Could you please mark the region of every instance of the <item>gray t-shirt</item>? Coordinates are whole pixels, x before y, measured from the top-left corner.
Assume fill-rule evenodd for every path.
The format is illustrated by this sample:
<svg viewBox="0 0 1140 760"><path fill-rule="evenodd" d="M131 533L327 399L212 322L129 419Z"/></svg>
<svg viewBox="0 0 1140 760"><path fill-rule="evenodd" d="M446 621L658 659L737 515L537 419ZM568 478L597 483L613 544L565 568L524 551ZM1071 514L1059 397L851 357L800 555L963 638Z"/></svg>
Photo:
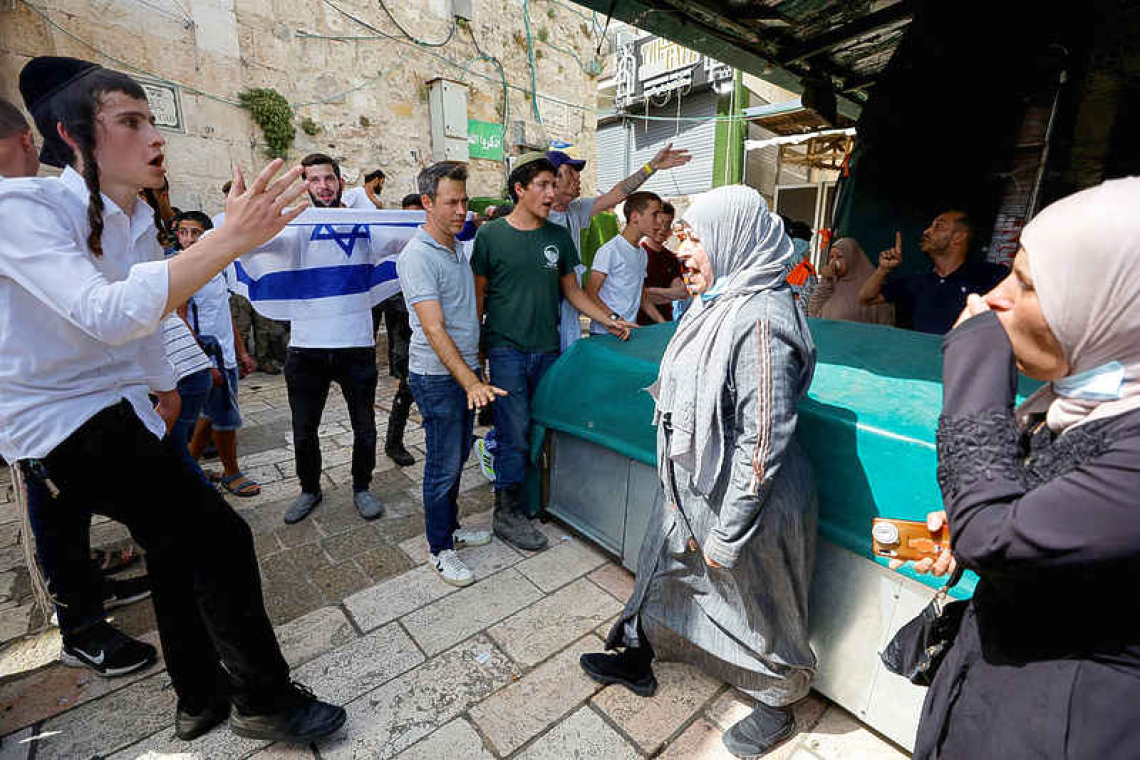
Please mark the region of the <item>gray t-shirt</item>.
<svg viewBox="0 0 1140 760"><path fill-rule="evenodd" d="M581 248L581 232L590 226L592 209L597 198L591 197L589 198L577 198L569 204L566 211L559 211L552 208L548 215L547 220L568 229L580 256Z"/></svg>
<svg viewBox="0 0 1140 760"><path fill-rule="evenodd" d="M473 271L463 257L439 244L421 226L402 251L397 261L397 270L408 311L412 333L409 356L409 372L424 375L446 375L450 374L429 343L414 307L417 302L438 301L443 312L445 328L467 365L474 370L478 365L479 329L477 318Z"/></svg>

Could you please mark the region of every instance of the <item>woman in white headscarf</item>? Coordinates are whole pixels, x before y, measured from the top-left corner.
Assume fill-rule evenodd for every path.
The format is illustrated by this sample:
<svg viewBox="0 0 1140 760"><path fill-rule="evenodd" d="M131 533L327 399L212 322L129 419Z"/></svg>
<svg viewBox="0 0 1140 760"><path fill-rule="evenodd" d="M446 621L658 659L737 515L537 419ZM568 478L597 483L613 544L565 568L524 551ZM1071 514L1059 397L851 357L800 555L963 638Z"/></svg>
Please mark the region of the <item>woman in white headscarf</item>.
<svg viewBox="0 0 1140 760"><path fill-rule="evenodd" d="M581 665L591 677L603 683L620 683L646 697L656 690L652 659L686 661L758 698L758 708L726 733L724 743L737 756L755 756L790 737L795 728L788 707L807 693L817 663L808 642L807 603L813 560L817 507L812 471L794 439L798 402L809 386L815 363L815 349L805 321L783 276L792 247L779 218L770 213L760 195L748 187L731 185L702 195L685 215L686 239L679 252L694 298L665 353L655 386L659 473L666 497L664 505L652 516L639 557L636 590L608 639L607 648L625 647L621 654L584 654Z"/></svg>
<svg viewBox="0 0 1140 760"><path fill-rule="evenodd" d="M926 697L914 758L1136 758L1140 743L1140 627L1133 609L1140 567L1140 177L1107 182L1049 206L1025 228L1011 275L983 298L973 294L959 323L944 339L944 404L938 432L939 476L946 511L929 517L933 525L950 524L953 557L945 554L933 567L941 575L960 563L981 577L961 628ZM1017 370L1047 384L1014 410Z"/></svg>

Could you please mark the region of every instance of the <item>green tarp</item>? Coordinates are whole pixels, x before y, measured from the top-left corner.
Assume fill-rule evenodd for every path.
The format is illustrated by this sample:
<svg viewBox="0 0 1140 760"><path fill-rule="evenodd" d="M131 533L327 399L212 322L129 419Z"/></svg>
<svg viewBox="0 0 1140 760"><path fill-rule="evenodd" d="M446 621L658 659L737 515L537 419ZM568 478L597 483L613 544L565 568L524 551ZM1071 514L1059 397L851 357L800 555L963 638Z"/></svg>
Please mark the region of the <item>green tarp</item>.
<svg viewBox="0 0 1140 760"><path fill-rule="evenodd" d="M798 438L815 467L820 498L820 535L860 555L870 557L870 524L875 515L922 521L929 511L940 508L941 498L936 479L935 433L941 406L941 337L880 326L810 319L819 357L812 387L801 405ZM675 327L672 323L637 329L626 344L606 335L577 341L547 374L537 391L532 414L539 427L536 446L546 428L562 431L610 449L655 468L656 459L652 399L645 390L657 376L659 361ZM1035 388L1033 383L1024 379L1020 390L1025 396ZM961 584L963 593L972 591L972 577ZM920 580L936 586L938 580L920 576Z"/></svg>

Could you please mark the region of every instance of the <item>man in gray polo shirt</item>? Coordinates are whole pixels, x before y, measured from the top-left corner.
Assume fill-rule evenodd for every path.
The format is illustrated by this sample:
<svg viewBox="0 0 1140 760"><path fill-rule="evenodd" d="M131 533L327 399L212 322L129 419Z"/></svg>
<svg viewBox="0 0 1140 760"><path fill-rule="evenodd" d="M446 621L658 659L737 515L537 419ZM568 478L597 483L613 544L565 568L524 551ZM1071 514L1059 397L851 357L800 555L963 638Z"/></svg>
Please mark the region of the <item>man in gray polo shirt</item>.
<svg viewBox="0 0 1140 760"><path fill-rule="evenodd" d="M478 373L479 328L472 269L456 248L455 236L463 227L467 216L466 167L456 162L439 162L421 171L416 180L426 214L425 226L419 228L398 259L397 268L412 330L409 358L409 384L423 419L427 448L423 484L425 523L430 563L446 582L463 587L475 581L472 573L459 558L455 548L488 544L490 532L462 528L458 521L457 493L461 472L470 451L476 410L507 393L482 381Z"/></svg>

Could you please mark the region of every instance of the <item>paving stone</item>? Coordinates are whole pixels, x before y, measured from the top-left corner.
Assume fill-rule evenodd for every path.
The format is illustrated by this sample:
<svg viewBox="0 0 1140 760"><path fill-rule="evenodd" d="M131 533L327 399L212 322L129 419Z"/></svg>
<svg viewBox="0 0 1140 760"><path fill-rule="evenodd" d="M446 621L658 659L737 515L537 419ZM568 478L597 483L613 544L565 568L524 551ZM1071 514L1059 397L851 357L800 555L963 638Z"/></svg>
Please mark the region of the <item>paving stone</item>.
<svg viewBox="0 0 1140 760"><path fill-rule="evenodd" d="M700 719L688 727L683 733L667 746L661 754L657 756L659 760L692 760L696 758L703 760L735 760L735 756L724 747L721 730L704 719ZM772 755L764 754L766 760Z"/></svg>
<svg viewBox="0 0 1140 760"><path fill-rule="evenodd" d="M630 744L588 707L582 707L567 719L557 725L524 751L515 756L515 760L565 760L573 752L573 757L594 760L639 760L639 755Z"/></svg>
<svg viewBox="0 0 1140 760"><path fill-rule="evenodd" d="M265 504L294 499L300 492L300 483L296 478L290 478L263 485L260 493L256 496L245 498L240 498L230 495L223 494L232 506L243 511Z"/></svg>
<svg viewBox="0 0 1140 760"><path fill-rule="evenodd" d="M14 675L0 681L0 714L3 718L3 730L8 731L27 726L98 698L162 671L164 667L160 651L159 660L145 669L113 679L101 678L85 668L71 668L56 662L36 670ZM158 636L156 630L138 637L144 641L158 647Z"/></svg>
<svg viewBox="0 0 1140 760"><path fill-rule="evenodd" d="M294 575L269 579L263 575L262 588L266 609L271 621L276 625L287 622L326 605L321 591L308 581L306 577Z"/></svg>
<svg viewBox="0 0 1140 760"><path fill-rule="evenodd" d="M635 585L635 576L625 568L615 563L610 562L588 574L589 579L613 596L624 605L632 595Z"/></svg>
<svg viewBox="0 0 1140 760"><path fill-rule="evenodd" d="M28 632L33 605L30 603L0 611L0 642L8 641L24 635Z"/></svg>
<svg viewBox="0 0 1140 760"><path fill-rule="evenodd" d="M250 760L310 760L316 756L310 746L284 745L274 744L250 756Z"/></svg>
<svg viewBox="0 0 1140 760"><path fill-rule="evenodd" d="M73 759L95 755L106 755L137 742L171 724L176 704L176 696L164 672L128 685L97 700L90 701L43 723L42 732L57 731L61 733L39 742L36 757L42 760L57 758Z"/></svg>
<svg viewBox="0 0 1140 760"><path fill-rule="evenodd" d="M277 640L286 659L291 667L295 667L326 653L357 638L356 632L342 610L338 607L331 606L321 608L282 625L276 629Z"/></svg>
<svg viewBox="0 0 1140 760"><path fill-rule="evenodd" d="M275 520L272 533L283 547L290 548L318 542L321 536L315 524L309 520L303 520L297 523L289 524L284 524L282 520Z"/></svg>
<svg viewBox="0 0 1140 760"><path fill-rule="evenodd" d="M355 557L354 562L372 582L377 582L402 573L414 567L415 563L400 549L394 546L381 546L363 553Z"/></svg>
<svg viewBox="0 0 1140 760"><path fill-rule="evenodd" d="M403 574L382 582L344 599L343 604L360 629L369 631L458 590L443 581L433 569L424 565Z"/></svg>
<svg viewBox="0 0 1140 760"><path fill-rule="evenodd" d="M261 560L263 576L268 579L286 579L295 578L299 575L312 573L320 568L327 567L332 563L319 544L308 544L281 551L270 557L266 557Z"/></svg>
<svg viewBox="0 0 1140 760"><path fill-rule="evenodd" d="M385 542L378 531L370 524L363 524L356 528L321 540L320 543L325 552L336 562L349 559L366 551L391 542Z"/></svg>
<svg viewBox="0 0 1140 760"><path fill-rule="evenodd" d="M284 474L275 465L270 464L255 466L251 466L243 462L239 462L242 473L262 486L291 477L291 474Z"/></svg>
<svg viewBox="0 0 1140 760"><path fill-rule="evenodd" d="M826 710L814 728L803 736L799 744L822 760L838 760L855 757L861 760L902 760L910 756L890 742L864 727L850 714L833 703Z"/></svg>
<svg viewBox="0 0 1140 760"><path fill-rule="evenodd" d="M322 699L339 704L344 704L372 690L425 661L422 654L398 623L390 624L315 659L293 671L293 678L309 687Z"/></svg>
<svg viewBox="0 0 1140 760"><path fill-rule="evenodd" d="M334 604L347 597L372 585L371 579L351 560L319 568L311 574L313 584L318 588L326 603Z"/></svg>
<svg viewBox="0 0 1140 760"><path fill-rule="evenodd" d="M130 534L125 525L112 521L97 525L93 525L90 532L91 548L104 548L130 540Z"/></svg>
<svg viewBox="0 0 1140 760"><path fill-rule="evenodd" d="M614 599L585 579L580 579L544 598L489 629L488 633L504 651L516 661L528 667L537 664L573 641L589 633L605 620L620 611L621 607Z"/></svg>
<svg viewBox="0 0 1140 760"><path fill-rule="evenodd" d="M410 634L430 656L459 642L540 599L543 594L512 567L409 614L402 619Z"/></svg>
<svg viewBox="0 0 1140 760"><path fill-rule="evenodd" d="M250 467L269 465L275 465L286 462L289 466L283 472L286 476L294 474L293 470L294 452L285 448L270 449L254 454L243 454L240 458L241 466Z"/></svg>
<svg viewBox="0 0 1140 760"><path fill-rule="evenodd" d="M591 701L628 734L646 754L653 754L671 735L691 718L717 691L722 685L690 666L680 663L654 663L654 671L659 684L656 694L650 698L639 697L621 685L608 686Z"/></svg>
<svg viewBox="0 0 1140 760"><path fill-rule="evenodd" d="M107 760L221 760L237 760L268 746L266 741L243 738L234 734L224 725L189 743L176 738L172 722L152 735L117 752L108 756Z"/></svg>
<svg viewBox="0 0 1140 760"><path fill-rule="evenodd" d="M12 523L0 524L0 547L5 546L10 546L18 542L21 530L18 522Z"/></svg>
<svg viewBox="0 0 1140 760"><path fill-rule="evenodd" d="M559 543L551 546L546 550L520 563L516 569L545 592L550 592L606 563L607 558L579 539L569 538Z"/></svg>
<svg viewBox="0 0 1140 760"><path fill-rule="evenodd" d="M379 521L367 521L363 519L353 502L352 489L346 486L332 493L325 491L323 502L317 506L308 519L315 523L323 537L338 535L370 524L374 524Z"/></svg>
<svg viewBox="0 0 1140 760"><path fill-rule="evenodd" d="M283 418L273 421L266 421L261 424L243 427L238 432L237 440L238 450L243 457L264 451L278 449L293 437L291 432L292 426L290 416L287 409L281 413ZM269 416L275 416L273 411L257 413L262 420Z"/></svg>
<svg viewBox="0 0 1140 760"><path fill-rule="evenodd" d="M344 758L390 758L445 725L519 675L517 668L484 636L475 636L347 705L348 721L343 730L317 744L322 759L329 760Z"/></svg>
<svg viewBox="0 0 1140 760"><path fill-rule="evenodd" d="M482 739L466 720L458 719L447 724L413 746L396 756L396 760L472 760L495 760L494 756L484 747Z"/></svg>
<svg viewBox="0 0 1140 760"><path fill-rule="evenodd" d="M404 489L396 489L383 492L372 491L384 507L384 517L389 518L407 517L414 515L423 520L422 495L421 490L414 486Z"/></svg>
<svg viewBox="0 0 1140 760"><path fill-rule="evenodd" d="M264 558L275 554L285 548L278 538L272 533L265 533L261 534L254 534L253 539L255 555L259 558Z"/></svg>
<svg viewBox="0 0 1140 760"><path fill-rule="evenodd" d="M397 544L424 532L424 518L422 514L414 514L400 517L383 517L373 522L386 544Z"/></svg>
<svg viewBox="0 0 1140 760"><path fill-rule="evenodd" d="M414 480L406 475L401 468L392 468L387 470L374 472L371 487L375 493L403 490L420 486L422 480ZM380 459L392 461L381 455Z"/></svg>
<svg viewBox="0 0 1140 760"><path fill-rule="evenodd" d="M58 628L50 628L15 641L0 653L0 678L29 672L51 664L59 659L61 648L61 640Z"/></svg>
<svg viewBox="0 0 1140 760"><path fill-rule="evenodd" d="M32 728L27 728L0 738L0 760L27 760L31 749L32 741L25 741L33 736Z"/></svg>
<svg viewBox="0 0 1140 760"><path fill-rule="evenodd" d="M576 642L517 681L471 708L470 717L492 744L496 752L503 756L509 755L535 736L541 733L603 687L583 674L578 660L582 654L599 651L603 642L591 634Z"/></svg>

